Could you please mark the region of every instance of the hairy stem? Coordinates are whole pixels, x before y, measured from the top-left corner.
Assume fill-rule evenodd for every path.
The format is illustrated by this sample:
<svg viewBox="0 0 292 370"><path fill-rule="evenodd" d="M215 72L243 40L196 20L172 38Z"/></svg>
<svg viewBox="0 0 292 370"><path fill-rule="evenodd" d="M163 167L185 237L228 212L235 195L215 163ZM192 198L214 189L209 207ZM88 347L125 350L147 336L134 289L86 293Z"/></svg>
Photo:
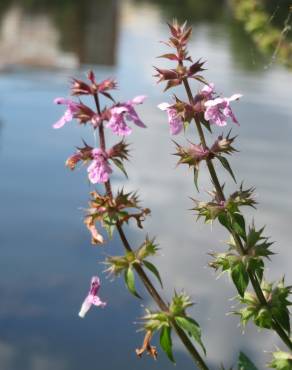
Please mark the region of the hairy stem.
<svg viewBox="0 0 292 370"><path fill-rule="evenodd" d="M163 311L168 312L169 308L167 304L160 295L148 277L141 265L135 264L133 266L136 272L149 294L153 299L159 308ZM197 350L183 330L179 328L175 321L173 319L171 323L179 338L186 348L199 369L202 370L210 370ZM131 247L122 227L123 226L117 223L117 230L124 247L128 251L133 251L132 247ZM99 128L99 134L100 146L102 150L106 150L106 146L103 122L101 122ZM105 184L105 189L108 196L113 197L112 192L111 183L109 179ZM94 93L94 98L98 114L100 115L101 113L100 105L98 95Z"/></svg>
<svg viewBox="0 0 292 370"><path fill-rule="evenodd" d="M206 162L212 181L215 187L221 201L225 201L225 197L222 186L221 186L215 169L213 163L211 159L207 159ZM268 304L266 300L259 282L257 278L254 273L249 270L247 270L252 285L257 297L262 305L268 307ZM292 350L292 343L289 337L284 330L276 318L273 316L273 328L277 333L284 343ZM232 229L231 233L235 241L238 253L245 256L246 252L243 245L239 235ZM195 122L196 126L200 139L202 145L205 150L207 146L202 126L198 118L195 116ZM183 82L190 104L193 102L193 98L189 83L187 79L184 79Z"/></svg>

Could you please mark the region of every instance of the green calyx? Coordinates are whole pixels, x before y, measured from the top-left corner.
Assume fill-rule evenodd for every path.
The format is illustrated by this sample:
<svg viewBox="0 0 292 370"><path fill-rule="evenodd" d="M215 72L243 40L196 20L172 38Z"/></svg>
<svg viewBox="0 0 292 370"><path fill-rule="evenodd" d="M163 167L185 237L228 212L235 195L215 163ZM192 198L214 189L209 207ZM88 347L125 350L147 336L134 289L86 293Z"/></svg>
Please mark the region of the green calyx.
<svg viewBox="0 0 292 370"><path fill-rule="evenodd" d="M274 320L275 318L289 336L290 332L290 325L289 310L288 308L291 304L288 298L292 290L292 286L284 286L284 279L281 279L277 284L269 283L265 281L262 282L261 287L267 304L262 304L258 299L255 294L249 292L245 292L244 296L239 298L240 303L244 304L247 306L233 313L240 315L243 327L251 318L257 326L261 328L272 329Z"/></svg>
<svg viewBox="0 0 292 370"><path fill-rule="evenodd" d="M186 315L186 309L192 306L194 302L191 302L190 297L183 293L178 294L175 292L167 312L163 311L153 312L147 309L146 310L146 314L142 319L144 322L144 328L146 332L150 331L153 333L160 332L160 344L167 356L172 362L175 362L172 349L172 330L174 326L179 327L179 329L185 331L183 332L200 345L205 355L206 354L206 350L201 339L201 329L198 323L190 317Z"/></svg>

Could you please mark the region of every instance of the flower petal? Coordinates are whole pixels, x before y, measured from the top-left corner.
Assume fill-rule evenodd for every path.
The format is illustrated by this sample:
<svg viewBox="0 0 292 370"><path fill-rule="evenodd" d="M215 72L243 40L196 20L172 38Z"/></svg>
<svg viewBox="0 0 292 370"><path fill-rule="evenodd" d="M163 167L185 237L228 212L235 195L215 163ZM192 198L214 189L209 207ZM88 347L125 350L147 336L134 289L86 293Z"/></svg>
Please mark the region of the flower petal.
<svg viewBox="0 0 292 370"><path fill-rule="evenodd" d="M224 98L217 98L213 100L209 100L204 103L206 107L211 107L216 106L223 103L224 102Z"/></svg>
<svg viewBox="0 0 292 370"><path fill-rule="evenodd" d="M227 98L228 101L231 102L229 101L234 101L239 99L244 95L238 94L234 94L229 98Z"/></svg>
<svg viewBox="0 0 292 370"><path fill-rule="evenodd" d="M81 307L80 311L78 315L80 316L78 317L84 318L87 313L91 307L92 306L92 302L90 301L89 297L90 296L86 297Z"/></svg>
<svg viewBox="0 0 292 370"><path fill-rule="evenodd" d="M72 101L69 99L67 99L62 97L58 97L54 99L54 103L56 104L67 105L71 103Z"/></svg>
<svg viewBox="0 0 292 370"><path fill-rule="evenodd" d="M106 302L101 301L100 297L98 296L93 296L92 299L92 304L98 307L100 307L98 306L104 307L106 306Z"/></svg>
<svg viewBox="0 0 292 370"><path fill-rule="evenodd" d="M148 96L142 95L138 96L137 96L130 101L130 105L135 104L142 104L147 97Z"/></svg>
<svg viewBox="0 0 292 370"><path fill-rule="evenodd" d="M157 106L157 107L163 111L164 111L171 107L172 106L168 103L165 102L161 103Z"/></svg>
<svg viewBox="0 0 292 370"><path fill-rule="evenodd" d="M117 107L113 107L111 110L111 114L114 115L119 115L128 111L128 109L124 106L115 106Z"/></svg>

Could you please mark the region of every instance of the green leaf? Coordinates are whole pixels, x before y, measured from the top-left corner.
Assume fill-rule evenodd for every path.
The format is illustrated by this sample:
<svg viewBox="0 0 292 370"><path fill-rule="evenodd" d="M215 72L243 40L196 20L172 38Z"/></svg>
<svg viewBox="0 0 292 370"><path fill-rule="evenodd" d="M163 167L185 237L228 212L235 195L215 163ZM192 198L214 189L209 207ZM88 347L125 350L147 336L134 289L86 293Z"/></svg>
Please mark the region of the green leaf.
<svg viewBox="0 0 292 370"><path fill-rule="evenodd" d="M284 306L285 307L280 307L272 308L272 312L275 318L276 318L287 333L290 334L290 317L288 309Z"/></svg>
<svg viewBox="0 0 292 370"><path fill-rule="evenodd" d="M128 177L128 176L123 164L123 162L119 159L115 158L111 158L111 159L118 168L123 172L126 177L127 179Z"/></svg>
<svg viewBox="0 0 292 370"><path fill-rule="evenodd" d="M236 184L236 179L234 174L229 164L228 160L224 157L220 155L217 155L216 158L220 161L222 165L229 173L233 179Z"/></svg>
<svg viewBox="0 0 292 370"><path fill-rule="evenodd" d="M124 274L126 285L129 291L136 297L141 299L141 297L137 292L135 286L135 278L133 270L131 266L126 270L125 271L125 276Z"/></svg>
<svg viewBox="0 0 292 370"><path fill-rule="evenodd" d="M171 328L168 326L163 326L161 330L160 337L160 343L161 347L164 351L170 360L170 362L171 360L174 364L175 362L172 351L172 345L171 332Z"/></svg>
<svg viewBox="0 0 292 370"><path fill-rule="evenodd" d="M194 182L197 190L199 193L198 180L199 170L194 167Z"/></svg>
<svg viewBox="0 0 292 370"><path fill-rule="evenodd" d="M223 225L229 232L230 230L230 223L228 215L225 213L221 213L218 215L218 219L221 225Z"/></svg>
<svg viewBox="0 0 292 370"><path fill-rule="evenodd" d="M118 219L117 215L113 215L105 214L103 218L103 225L107 232L110 239L112 239L114 230L115 230Z"/></svg>
<svg viewBox="0 0 292 370"><path fill-rule="evenodd" d="M246 268L242 262L240 262L238 263L232 267L231 272L231 276L234 283L237 289L239 294L243 297L249 282L249 278Z"/></svg>
<svg viewBox="0 0 292 370"><path fill-rule="evenodd" d="M254 318L254 320L255 324L261 328L271 329L273 326L273 319L270 310L266 308L261 308L258 312Z"/></svg>
<svg viewBox="0 0 292 370"><path fill-rule="evenodd" d="M240 235L244 240L246 240L246 236L245 221L244 217L239 213L236 213L232 214L233 221L232 224L234 231Z"/></svg>
<svg viewBox="0 0 292 370"><path fill-rule="evenodd" d="M249 358L242 352L241 351L239 356L238 363L238 370L258 370L257 368Z"/></svg>
<svg viewBox="0 0 292 370"><path fill-rule="evenodd" d="M202 342L201 337L201 330L199 324L193 319L189 317L185 317L177 316L176 315L175 320L181 329L185 330L195 341L197 341L203 350L203 351L206 356L206 350Z"/></svg>
<svg viewBox="0 0 292 370"><path fill-rule="evenodd" d="M209 121L206 121L203 117L201 120L202 125L211 133L212 133L211 125L210 125Z"/></svg>
<svg viewBox="0 0 292 370"><path fill-rule="evenodd" d="M143 263L148 270L149 270L155 275L159 282L162 288L163 288L163 286L161 278L159 272L155 266L151 263L148 261L144 260Z"/></svg>
<svg viewBox="0 0 292 370"><path fill-rule="evenodd" d="M250 258L248 262L248 266L249 270L256 274L256 275L259 280L259 282L261 282L263 278L264 268L264 263L262 259L256 258Z"/></svg>
<svg viewBox="0 0 292 370"><path fill-rule="evenodd" d="M107 232L110 239L112 239L114 231L116 226L114 225L105 224L104 226Z"/></svg>

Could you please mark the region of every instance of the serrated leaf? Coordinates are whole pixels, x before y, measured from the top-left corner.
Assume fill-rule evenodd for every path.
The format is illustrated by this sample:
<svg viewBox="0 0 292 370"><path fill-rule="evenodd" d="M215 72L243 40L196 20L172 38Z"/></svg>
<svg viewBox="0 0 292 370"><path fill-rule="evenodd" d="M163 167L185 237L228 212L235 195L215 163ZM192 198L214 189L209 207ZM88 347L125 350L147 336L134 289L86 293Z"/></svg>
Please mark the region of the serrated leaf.
<svg viewBox="0 0 292 370"><path fill-rule="evenodd" d="M257 368L249 358L242 352L241 351L239 356L238 363L238 370L258 370Z"/></svg>
<svg viewBox="0 0 292 370"><path fill-rule="evenodd" d="M222 165L229 173L233 179L236 184L236 179L234 174L229 164L228 160L224 157L220 155L217 155L216 158L220 161Z"/></svg>
<svg viewBox="0 0 292 370"><path fill-rule="evenodd" d="M162 288L163 288L163 284L161 279L160 274L156 267L151 262L144 260L143 262L144 266L154 274L158 280Z"/></svg>
<svg viewBox="0 0 292 370"><path fill-rule="evenodd" d="M135 278L133 270L134 269L130 266L126 271L125 269L125 275L124 273L125 281L126 285L129 291L136 297L141 299L141 297L137 292L135 286Z"/></svg>
<svg viewBox="0 0 292 370"><path fill-rule="evenodd" d="M123 162L119 159L115 158L111 158L111 159L114 163L123 173L126 177L127 179L128 177L128 176L123 164Z"/></svg>
<svg viewBox="0 0 292 370"><path fill-rule="evenodd" d="M185 317L177 316L176 315L175 320L180 328L186 331L194 340L198 342L202 349L205 355L206 355L206 350L202 342L201 337L201 330L199 324L193 319L189 317Z"/></svg>
<svg viewBox="0 0 292 370"><path fill-rule="evenodd" d="M164 351L170 360L170 362L171 360L174 364L175 362L173 355L172 348L171 329L169 326L163 326L161 330L160 337L160 343L161 347Z"/></svg>
<svg viewBox="0 0 292 370"><path fill-rule="evenodd" d="M237 289L239 294L243 297L249 282L249 277L246 268L242 262L239 262L232 267L231 272L231 276L234 283Z"/></svg>

